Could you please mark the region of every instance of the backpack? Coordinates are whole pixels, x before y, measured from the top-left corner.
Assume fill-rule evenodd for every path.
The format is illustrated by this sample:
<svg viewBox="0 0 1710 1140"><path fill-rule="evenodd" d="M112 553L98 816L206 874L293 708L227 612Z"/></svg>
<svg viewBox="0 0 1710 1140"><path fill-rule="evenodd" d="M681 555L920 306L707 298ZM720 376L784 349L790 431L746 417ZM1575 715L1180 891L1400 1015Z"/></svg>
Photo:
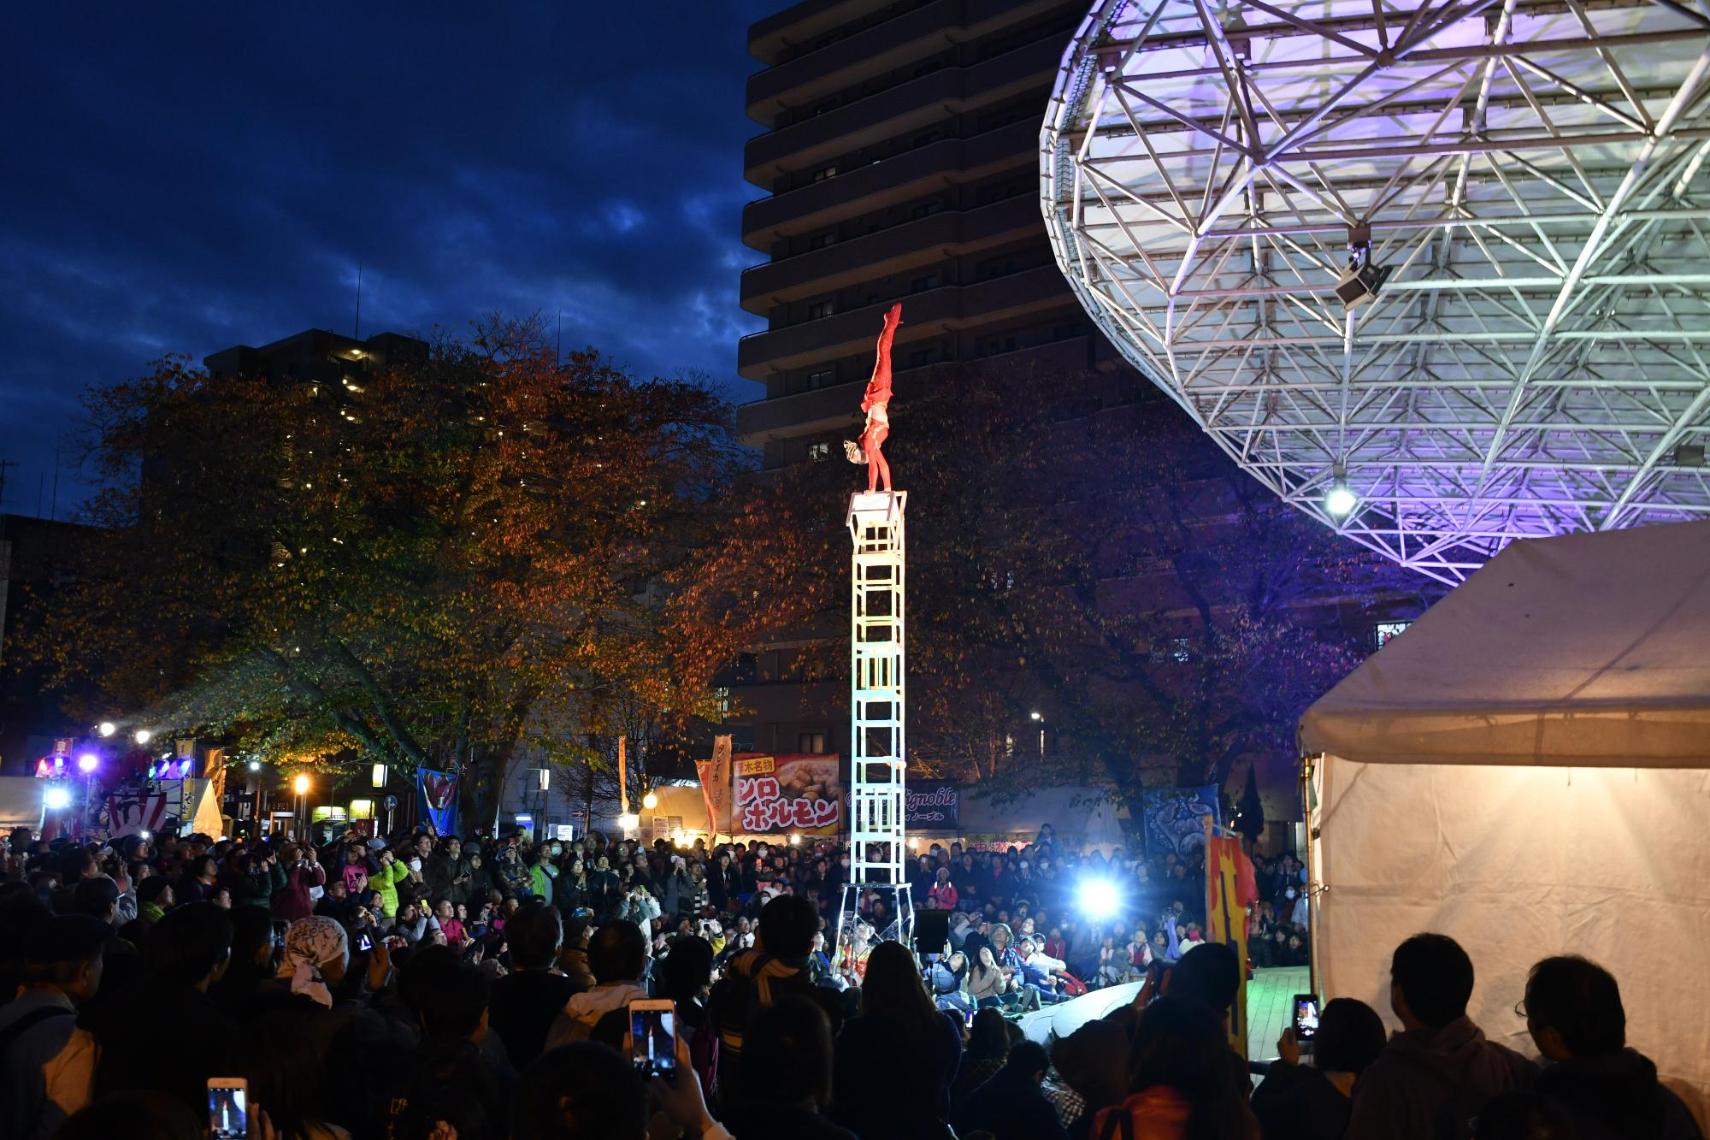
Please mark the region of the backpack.
<svg viewBox="0 0 1710 1140"><path fill-rule="evenodd" d="M35 1026L60 1016L75 1016L74 1011L57 1006L44 1006L26 1014L15 1021L0 1032L0 1060L3 1060L14 1043Z"/></svg>

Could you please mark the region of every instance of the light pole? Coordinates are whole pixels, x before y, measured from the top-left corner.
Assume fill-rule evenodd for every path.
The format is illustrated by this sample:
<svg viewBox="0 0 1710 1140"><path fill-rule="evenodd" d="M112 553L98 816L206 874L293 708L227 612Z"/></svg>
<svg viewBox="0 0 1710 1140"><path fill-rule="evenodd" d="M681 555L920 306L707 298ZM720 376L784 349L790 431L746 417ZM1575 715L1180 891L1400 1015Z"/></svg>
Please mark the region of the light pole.
<svg viewBox="0 0 1710 1140"><path fill-rule="evenodd" d="M551 770L543 761L543 765L538 771L538 786L541 796L540 831L538 842L543 841L550 836L549 804L549 794Z"/></svg>
<svg viewBox="0 0 1710 1140"><path fill-rule="evenodd" d="M1038 741L1039 755L1042 760L1045 755L1045 739L1046 733L1044 716L1037 710L1030 712L1030 719L1039 725Z"/></svg>
<svg viewBox="0 0 1710 1140"><path fill-rule="evenodd" d="M251 758L247 765L250 776L253 804L251 833L253 842L259 843L261 836L261 823L263 807L262 790L262 782L259 774L261 767L260 761Z"/></svg>
<svg viewBox="0 0 1710 1140"><path fill-rule="evenodd" d="M90 804L93 797L93 781L100 762L100 756L91 750L78 755L77 766L84 778L84 790L81 831L89 827Z"/></svg>
<svg viewBox="0 0 1710 1140"><path fill-rule="evenodd" d="M298 839L306 836L307 828L305 813L306 799L311 787L311 778L305 773L300 773L293 779L293 789L296 795L296 811Z"/></svg>
<svg viewBox="0 0 1710 1140"><path fill-rule="evenodd" d="M371 770L371 784L374 789L381 791L385 789L389 780L389 770L387 765L383 763L374 763ZM387 814L384 823L383 835L389 836L391 832L391 812L390 808L385 808ZM375 825L378 829L381 825L381 821L376 818ZM376 795L376 801L383 801L385 797ZM384 808L383 803L377 803L377 808Z"/></svg>

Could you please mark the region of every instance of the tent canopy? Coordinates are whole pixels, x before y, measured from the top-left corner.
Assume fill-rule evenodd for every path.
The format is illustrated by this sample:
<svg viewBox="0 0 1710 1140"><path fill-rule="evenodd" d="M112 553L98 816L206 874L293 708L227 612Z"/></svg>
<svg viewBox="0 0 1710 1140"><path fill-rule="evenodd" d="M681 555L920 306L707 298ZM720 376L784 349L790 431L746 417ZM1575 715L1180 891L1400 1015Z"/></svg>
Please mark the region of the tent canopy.
<svg viewBox="0 0 1710 1140"><path fill-rule="evenodd" d="M1710 525L1708 521L1514 542L1307 710L1299 725L1302 753L1328 753L1363 763L1481 764L1645 768L1710 767Z"/></svg>

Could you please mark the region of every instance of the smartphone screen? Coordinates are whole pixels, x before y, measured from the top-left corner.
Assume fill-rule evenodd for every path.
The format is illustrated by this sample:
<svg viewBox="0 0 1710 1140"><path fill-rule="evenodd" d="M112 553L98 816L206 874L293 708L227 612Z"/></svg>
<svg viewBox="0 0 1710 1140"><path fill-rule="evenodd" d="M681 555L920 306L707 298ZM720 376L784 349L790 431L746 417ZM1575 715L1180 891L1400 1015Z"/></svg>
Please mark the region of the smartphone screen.
<svg viewBox="0 0 1710 1140"><path fill-rule="evenodd" d="M208 1086L209 1128L212 1140L243 1140L247 1135L247 1085L241 1078L222 1081L217 1078L210 1081Z"/></svg>
<svg viewBox="0 0 1710 1140"><path fill-rule="evenodd" d="M1319 1024L1319 1004L1316 995L1304 994L1295 996L1293 1022L1296 1039L1302 1043L1309 1042L1314 1038Z"/></svg>
<svg viewBox="0 0 1710 1140"><path fill-rule="evenodd" d="M372 951L373 943L371 936L366 933L359 933L355 942L357 951Z"/></svg>
<svg viewBox="0 0 1710 1140"><path fill-rule="evenodd" d="M667 1008L649 1008L638 1003L630 1007L632 1050L632 1066L645 1077L660 1074L669 1076L674 1072L676 1063L674 1012Z"/></svg>

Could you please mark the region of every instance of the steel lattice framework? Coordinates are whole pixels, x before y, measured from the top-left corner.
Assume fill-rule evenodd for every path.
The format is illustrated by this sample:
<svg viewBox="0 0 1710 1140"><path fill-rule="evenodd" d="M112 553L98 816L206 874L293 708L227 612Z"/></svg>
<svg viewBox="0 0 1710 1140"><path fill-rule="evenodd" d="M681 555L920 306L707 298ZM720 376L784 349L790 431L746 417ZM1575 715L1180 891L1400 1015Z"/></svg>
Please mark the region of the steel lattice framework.
<svg viewBox="0 0 1710 1140"><path fill-rule="evenodd" d="M1394 560L1449 582L1458 581L1512 538L1710 515L1710 472L1702 465L1710 398L1710 2L1286 0L1099 0L1067 50L1041 137L1042 206L1061 266L1093 318L1133 363L1174 397L1240 464L1290 502ZM1375 298L1350 309L1334 292L1368 226L1371 264L1394 271ZM1343 476L1359 504L1346 518L1331 518L1322 497Z"/></svg>

